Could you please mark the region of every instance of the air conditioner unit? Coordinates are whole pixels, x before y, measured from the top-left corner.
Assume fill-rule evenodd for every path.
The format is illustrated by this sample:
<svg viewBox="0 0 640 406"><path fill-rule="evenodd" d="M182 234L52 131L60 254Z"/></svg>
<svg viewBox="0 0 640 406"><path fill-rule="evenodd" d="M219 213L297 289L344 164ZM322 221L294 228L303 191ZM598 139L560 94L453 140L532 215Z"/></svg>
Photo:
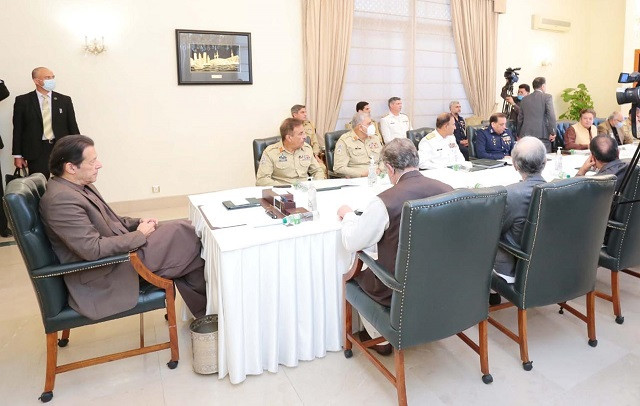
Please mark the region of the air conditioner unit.
<svg viewBox="0 0 640 406"><path fill-rule="evenodd" d="M532 15L532 29L537 30L545 30L557 32L568 32L571 27L571 22L542 17L543 16L537 15Z"/></svg>

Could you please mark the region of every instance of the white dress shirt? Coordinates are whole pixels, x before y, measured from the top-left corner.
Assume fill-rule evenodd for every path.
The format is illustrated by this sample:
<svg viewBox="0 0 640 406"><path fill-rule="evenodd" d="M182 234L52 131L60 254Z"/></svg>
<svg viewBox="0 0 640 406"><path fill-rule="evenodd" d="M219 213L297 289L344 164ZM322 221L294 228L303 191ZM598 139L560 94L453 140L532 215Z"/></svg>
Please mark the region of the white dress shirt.
<svg viewBox="0 0 640 406"><path fill-rule="evenodd" d="M401 113L396 116L390 113L380 120L380 131L385 144L396 138L407 138L406 131L413 129L407 115Z"/></svg>
<svg viewBox="0 0 640 406"><path fill-rule="evenodd" d="M443 137L435 130L421 139L418 146L418 150L420 163L419 165L420 169L430 169L441 168L458 163L464 162L465 160L456 142L455 136L453 134Z"/></svg>
<svg viewBox="0 0 640 406"><path fill-rule="evenodd" d="M342 241L346 250L350 252L354 252L375 246L374 250L377 252L377 244L381 239L383 234L389 226L389 219L386 207L380 198L376 196L370 201L368 205L363 211L362 215L358 216L353 212L346 213L342 221Z"/></svg>

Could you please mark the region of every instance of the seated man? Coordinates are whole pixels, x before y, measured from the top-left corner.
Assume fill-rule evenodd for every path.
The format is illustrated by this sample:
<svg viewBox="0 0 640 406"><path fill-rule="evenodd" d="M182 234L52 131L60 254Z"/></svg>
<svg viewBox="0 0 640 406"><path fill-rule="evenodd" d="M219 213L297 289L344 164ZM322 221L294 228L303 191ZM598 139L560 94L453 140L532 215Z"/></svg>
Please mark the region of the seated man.
<svg viewBox="0 0 640 406"><path fill-rule="evenodd" d="M401 113L402 107L402 100L398 97L392 97L388 100L389 114L383 117L380 122L380 129L384 142L387 143L396 138L406 138L406 132L413 129L407 115Z"/></svg>
<svg viewBox="0 0 640 406"><path fill-rule="evenodd" d="M303 121L303 127L305 136L309 138L311 147L313 148L313 153L319 165L325 170L326 170L324 162L324 139L321 137L317 137L315 125L311 121L307 119L307 113L305 105L294 105L291 109L291 113L292 117Z"/></svg>
<svg viewBox="0 0 640 406"><path fill-rule="evenodd" d="M506 125L506 115L502 113L495 113L490 116L489 122L491 124L487 127L476 131L475 145L477 158L481 158L498 160L510 155L515 141L515 139Z"/></svg>
<svg viewBox="0 0 640 406"><path fill-rule="evenodd" d="M371 157L373 157L379 171L382 167L379 158L382 146L378 138L375 134L375 129L369 115L365 113L356 113L352 120L352 130L342 135L337 142L334 153L334 164L333 171L337 174L342 176L351 178L367 176Z"/></svg>
<svg viewBox="0 0 640 406"><path fill-rule="evenodd" d="M608 119L604 121L597 127L597 131L598 135L605 134L609 135L617 141L618 145L629 144L633 143L633 138L630 132L626 131L624 127L624 119L621 112L616 111L611 114Z"/></svg>
<svg viewBox="0 0 640 406"><path fill-rule="evenodd" d="M105 202L93 184L102 165L98 160L93 140L83 135L71 135L60 139L51 151L49 168L53 177L48 181L46 191L40 202L40 211L46 232L56 255L62 264L80 261L88 261L136 250L143 263L154 273L163 278L173 279L183 299L194 316L199 317L206 313L206 283L204 277L204 261L200 256L201 244L192 225L186 220L176 220L159 224L156 219L141 219L118 216ZM69 292L69 305L79 313L91 319L100 319L133 308L137 303L139 295L139 278L130 261L67 274L63 276Z"/></svg>
<svg viewBox="0 0 640 406"><path fill-rule="evenodd" d="M371 115L371 109L369 103L365 101L361 101L356 104L356 113L362 112ZM372 124L374 125L376 132L376 136L378 136L379 140L382 145L384 144L382 136L379 129L379 125L376 121L372 119ZM344 125L347 130L352 130L352 125L351 120Z"/></svg>
<svg viewBox="0 0 640 406"><path fill-rule="evenodd" d="M394 186L381 193L369 203L360 216L357 216L349 206L341 206L338 210L338 215L342 222L342 239L344 247L352 253L377 244L378 257L377 262L393 275L395 267L402 207L405 201L425 198L454 190L449 185L423 176L418 170L419 157L414 145L409 139L396 139L385 145L381 154L381 159ZM356 277L356 281L366 294L378 303L390 307L392 291L377 278L370 269L365 269ZM376 338L380 336L365 319L361 319L371 337ZM388 353L391 353L391 346L387 344ZM383 352L384 348L375 348L379 352Z"/></svg>
<svg viewBox="0 0 640 406"><path fill-rule="evenodd" d="M593 109L582 109L580 112L580 121L568 127L564 135L565 149L568 150L572 149L581 150L587 149L589 146L590 140L597 135L597 130L593 123L596 114Z"/></svg>
<svg viewBox="0 0 640 406"><path fill-rule="evenodd" d="M461 110L461 106L459 101L451 101L449 104L450 111L454 118L455 122L455 126L454 135L459 148L464 157L468 162L469 158L469 153L468 146L469 142L467 138L466 131L466 124L464 118L460 114Z"/></svg>
<svg viewBox="0 0 640 406"><path fill-rule="evenodd" d="M453 134L455 129L455 121L452 113L441 113L436 120L436 129L421 139L418 145L419 155L419 165L420 169L427 169L442 168L457 163L463 162L464 158L457 144Z"/></svg>
<svg viewBox="0 0 640 406"><path fill-rule="evenodd" d="M616 191L621 184L627 167L627 163L620 160L619 155L618 144L614 139L607 135L602 134L593 138L590 142L589 146L591 154L577 172L576 176L583 176L589 171L595 169L598 175L606 175L611 174L616 175L617 179L616 184Z"/></svg>
<svg viewBox="0 0 640 406"><path fill-rule="evenodd" d="M307 144L302 119L288 118L282 122L280 129L281 141L268 146L263 152L256 176L256 186L286 185L304 181L311 175L316 179L325 179L324 168L320 166L313 156L313 149Z"/></svg>
<svg viewBox="0 0 640 406"><path fill-rule="evenodd" d="M514 168L522 177L522 181L506 186L507 192L507 199L503 221L501 239L513 245L520 246L522 234L527 218L533 187L538 184L546 182L541 173L546 165L546 147L538 138L527 136L520 139L512 152L512 161ZM508 282L513 282L515 275L515 259L511 254L499 247L494 264L494 270ZM492 294L491 298L491 304L499 303L499 296Z"/></svg>

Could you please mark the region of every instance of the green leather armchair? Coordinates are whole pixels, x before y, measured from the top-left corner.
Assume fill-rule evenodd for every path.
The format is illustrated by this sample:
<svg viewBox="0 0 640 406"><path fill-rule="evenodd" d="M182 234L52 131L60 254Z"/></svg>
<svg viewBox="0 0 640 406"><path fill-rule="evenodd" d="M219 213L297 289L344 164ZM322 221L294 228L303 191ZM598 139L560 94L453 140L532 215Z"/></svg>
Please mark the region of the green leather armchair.
<svg viewBox="0 0 640 406"><path fill-rule="evenodd" d="M258 170L261 158L264 151L268 146L276 143L281 140L281 136L276 136L260 139L254 139L252 144L253 148L254 166L255 173L257 176L257 170Z"/></svg>
<svg viewBox="0 0 640 406"><path fill-rule="evenodd" d="M616 323L621 324L625 321L621 313L618 276L622 272L640 278L640 273L627 269L640 265L640 206L637 202L619 205L608 222L609 234L604 246L600 249L599 266L611 270L611 295L596 291L596 296L612 302ZM636 166L621 198L620 202L640 200L640 167Z"/></svg>
<svg viewBox="0 0 640 406"><path fill-rule="evenodd" d="M416 148L417 150L418 148L420 140L435 129L428 127L424 127L413 130L409 130L406 132L407 136L414 144Z"/></svg>
<svg viewBox="0 0 640 406"><path fill-rule="evenodd" d="M337 142L342 135L348 132L348 130L339 130L337 131L329 132L325 133L325 156L329 178L340 178L341 176L337 174L333 171L334 159L334 152Z"/></svg>
<svg viewBox="0 0 640 406"><path fill-rule="evenodd" d="M39 202L46 189L46 180L43 174L38 173L25 178L16 179L9 184L4 199L4 206L16 240L35 291L40 309L46 336L47 350L47 359L45 388L39 399L44 403L52 399L56 374L88 366L164 349L171 349L171 360L167 365L172 369L177 366L179 357L174 300L174 287L172 281L157 276L150 272L138 258L135 252L104 258L94 261L60 264L46 235L39 211ZM68 293L63 278L65 274L125 261L130 261L141 277L139 301L135 307L127 311L99 320L91 320L79 314L68 305ZM57 365L57 346L64 347L69 343L70 329L120 318L140 313L140 347L127 351L61 365ZM147 346L144 343L143 312L166 308L169 325L169 342ZM57 332L62 332L60 340Z"/></svg>
<svg viewBox="0 0 640 406"><path fill-rule="evenodd" d="M534 187L529 211L520 246L513 246L501 241L499 246L516 256L515 283L508 283L502 278L494 274L491 287L510 302L490 307L490 312L515 305L518 309L518 336L490 317L489 322L519 344L523 369L532 370L532 361L528 359L526 309L558 303L561 307L561 314L564 308L587 323L589 343L594 348L597 344L595 329L594 294L598 256L604 235L615 184L615 177L610 175L598 177L579 177L540 184ZM569 306L565 301L587 295L586 316Z"/></svg>
<svg viewBox="0 0 640 406"><path fill-rule="evenodd" d="M482 189L460 189L426 199L405 202L402 212L398 253L394 270L384 269L365 253L359 252L357 261L345 278L345 357L352 357L352 344L361 350L396 387L399 404L407 404L404 365L404 349L420 344L437 340L456 334L480 355L484 383L494 381L489 372L487 346L487 327L489 288L506 199L506 190L502 187ZM390 308L379 304L369 297L352 278L360 271L363 261L382 282L393 290ZM363 342L359 341L352 333L352 306L380 332L383 337ZM385 340L389 341L394 349L396 377L386 367L369 353L367 349ZM479 324L479 345L475 343L462 332L475 324ZM458 232L442 232L442 230L461 230Z"/></svg>

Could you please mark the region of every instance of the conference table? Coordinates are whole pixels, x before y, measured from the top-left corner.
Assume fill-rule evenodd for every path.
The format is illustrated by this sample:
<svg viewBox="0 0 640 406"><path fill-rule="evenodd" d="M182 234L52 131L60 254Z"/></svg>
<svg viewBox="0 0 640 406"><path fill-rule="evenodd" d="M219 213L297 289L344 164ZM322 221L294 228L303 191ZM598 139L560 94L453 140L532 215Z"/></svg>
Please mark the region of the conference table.
<svg viewBox="0 0 640 406"><path fill-rule="evenodd" d="M303 361L325 356L327 351L341 351L343 339L342 312L343 301L342 276L350 267L354 255L344 249L341 240L341 225L336 213L343 203L361 211L373 197L391 186L387 177L383 177L373 186L367 186L367 178L319 180L314 182L317 192L319 219L292 226L283 226L281 220L270 218L261 206L229 211L221 202L246 203L246 197L260 198L264 187L248 187L189 196L189 217L202 241L207 285L207 314L218 314L218 378L223 379L227 374L233 384L244 381L247 375L261 374L266 370L276 373L279 365L292 367ZM499 168L474 171L446 168L420 171L423 175L449 184L455 188L472 188L512 184L522 179L506 157L507 165ZM562 156L563 171L571 177L588 157L582 153ZM277 194L292 193L298 206L306 206L306 192L292 188L274 188ZM548 182L556 178L555 155L550 154L543 175ZM635 144L621 148L621 158L630 157L635 149Z"/></svg>

